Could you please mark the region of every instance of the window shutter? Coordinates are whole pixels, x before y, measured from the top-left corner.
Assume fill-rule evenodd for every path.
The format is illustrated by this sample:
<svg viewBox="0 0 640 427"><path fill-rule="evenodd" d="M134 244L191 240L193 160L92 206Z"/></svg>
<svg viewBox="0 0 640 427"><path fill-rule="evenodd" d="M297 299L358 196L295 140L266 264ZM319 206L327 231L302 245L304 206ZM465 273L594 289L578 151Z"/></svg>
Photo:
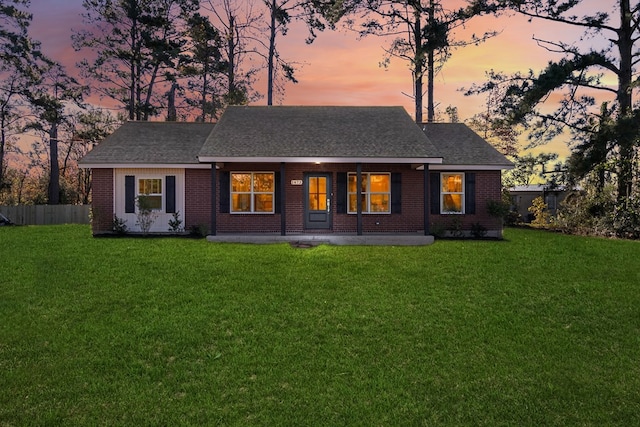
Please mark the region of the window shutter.
<svg viewBox="0 0 640 427"><path fill-rule="evenodd" d="M135 176L127 175L125 178L125 213L135 213Z"/></svg>
<svg viewBox="0 0 640 427"><path fill-rule="evenodd" d="M391 213L401 213L401 173L391 173Z"/></svg>
<svg viewBox="0 0 640 427"><path fill-rule="evenodd" d="M465 214L476 214L475 203L475 173L468 173L468 171L465 175Z"/></svg>
<svg viewBox="0 0 640 427"><path fill-rule="evenodd" d="M430 208L431 214L440 214L440 173L435 173L430 173L430 203L431 207Z"/></svg>
<svg viewBox="0 0 640 427"><path fill-rule="evenodd" d="M166 198L165 196L166 204L166 208L165 206L166 213L176 213L176 196L175 192L176 178L175 176L165 176L166 184L165 182L166 190Z"/></svg>
<svg viewBox="0 0 640 427"><path fill-rule="evenodd" d="M275 187L274 188L275 192L274 199L275 206L274 211L276 213L281 213L281 194L282 188L281 190L280 176L281 176L280 172L275 172L274 175L274 183Z"/></svg>
<svg viewBox="0 0 640 427"><path fill-rule="evenodd" d="M336 209L336 213L347 213L347 173L343 172L338 172L337 175L336 201L335 199Z"/></svg>
<svg viewBox="0 0 640 427"><path fill-rule="evenodd" d="M230 213L230 172L226 171L222 171L219 173L220 203L220 213Z"/></svg>

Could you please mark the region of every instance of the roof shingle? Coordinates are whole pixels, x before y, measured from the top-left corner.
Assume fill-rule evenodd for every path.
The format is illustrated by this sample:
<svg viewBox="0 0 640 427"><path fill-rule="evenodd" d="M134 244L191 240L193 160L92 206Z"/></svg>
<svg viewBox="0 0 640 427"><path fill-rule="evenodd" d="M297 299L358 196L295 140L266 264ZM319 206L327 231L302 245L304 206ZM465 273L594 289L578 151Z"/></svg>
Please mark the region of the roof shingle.
<svg viewBox="0 0 640 427"><path fill-rule="evenodd" d="M443 155L443 164L448 165L477 165L498 166L508 168L514 166L507 158L481 137L463 123L425 123L421 125L424 132L437 148Z"/></svg>
<svg viewBox="0 0 640 427"><path fill-rule="evenodd" d="M80 163L87 164L199 164L197 156L206 138L214 127L214 123L158 122L126 122L85 156Z"/></svg>
<svg viewBox="0 0 640 427"><path fill-rule="evenodd" d="M309 158L318 157L371 159L376 158L441 158L437 149L420 130L402 107L361 107L275 106L227 107L227 109L200 151L200 158L213 158L217 159L249 157L254 158Z"/></svg>

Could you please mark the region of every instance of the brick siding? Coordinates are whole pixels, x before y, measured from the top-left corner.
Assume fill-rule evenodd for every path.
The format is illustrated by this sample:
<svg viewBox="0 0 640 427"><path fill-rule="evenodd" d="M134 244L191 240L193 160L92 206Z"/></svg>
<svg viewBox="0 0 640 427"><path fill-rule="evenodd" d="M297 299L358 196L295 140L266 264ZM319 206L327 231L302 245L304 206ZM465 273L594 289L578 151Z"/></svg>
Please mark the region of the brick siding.
<svg viewBox="0 0 640 427"><path fill-rule="evenodd" d="M114 173L113 169L92 169L92 176L92 231L94 235L108 233L112 231L113 218L114 214L114 195L113 191L114 183Z"/></svg>
<svg viewBox="0 0 640 427"><path fill-rule="evenodd" d="M401 213L385 214L362 214L363 232L416 232L424 229L423 202L424 172L412 169L409 165L387 164L362 164L362 172L398 172L402 174L401 189L402 194ZM326 172L332 175L332 192L337 195L337 172L355 172L356 164L302 164L292 163L285 166L286 215L286 233L304 233L304 215L303 186L290 184L292 180L303 180L305 172ZM462 220L462 230L470 230L475 223L479 223L489 230L498 230L501 226L500 220L492 217L487 212L487 201L501 199L501 171L476 171L476 215L430 215L430 222L447 225L456 217ZM258 232L280 232L281 217L280 213L272 214L240 214L220 213L219 202L216 207L217 231L225 233ZM355 232L357 228L357 216L353 214L337 213L335 200L332 206L332 230L313 230L313 233L332 232ZM220 170L229 172L236 171L280 171L280 164L234 164ZM187 213L198 204L210 205L208 193L193 197L189 194L192 190L187 179ZM198 185L210 189L210 170L198 176L207 183ZM210 225L209 213L202 212L202 218ZM217 194L221 194L218 181Z"/></svg>
<svg viewBox="0 0 640 427"><path fill-rule="evenodd" d="M416 232L424 230L423 207L423 194L424 172L412 169L410 165L392 164L362 164L362 172L382 172L401 173L401 213L383 214L362 214L363 232ZM303 180L305 172L324 172L332 174L332 193L337 195L337 172L355 172L356 164L304 164L292 163L285 166L286 216L286 233L304 233L304 205L303 196L304 186L291 184L291 180ZM501 171L473 171L476 175L476 215L430 215L430 224L448 227L455 221L460 221L462 230L471 230L473 224L479 223L489 230L500 230L501 222L487 213L487 201L501 199ZM203 226L211 231L211 169L185 169L185 229ZM281 214L240 214L220 213L220 180L217 178L217 197L216 209L217 231L224 233L280 233ZM111 231L114 206L113 182L114 174L112 169L93 169L93 233L98 234ZM332 228L328 230L313 230L313 233L332 232L355 232L357 228L357 215L336 212L337 202L332 203ZM224 167L221 171L280 171L280 164L232 164Z"/></svg>

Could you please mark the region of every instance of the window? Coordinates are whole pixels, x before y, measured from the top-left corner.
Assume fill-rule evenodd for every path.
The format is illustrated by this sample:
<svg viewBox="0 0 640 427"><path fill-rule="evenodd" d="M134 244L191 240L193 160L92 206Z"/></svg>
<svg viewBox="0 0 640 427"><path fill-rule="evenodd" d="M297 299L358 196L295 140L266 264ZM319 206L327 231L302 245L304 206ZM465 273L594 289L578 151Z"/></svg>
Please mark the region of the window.
<svg viewBox="0 0 640 427"><path fill-rule="evenodd" d="M464 214L464 173L441 173L441 213L446 214Z"/></svg>
<svg viewBox="0 0 640 427"><path fill-rule="evenodd" d="M391 201L391 179L389 173L361 173L362 179L360 201L363 213L390 213ZM357 173L348 173L348 213L357 213Z"/></svg>
<svg viewBox="0 0 640 427"><path fill-rule="evenodd" d="M145 203L145 206L153 210L162 210L163 205L162 200L162 179L156 178L151 179L138 179L138 197L144 196L142 197L139 203Z"/></svg>
<svg viewBox="0 0 640 427"><path fill-rule="evenodd" d="M238 172L236 173L231 173L231 212L236 213L274 213L274 199L275 177L273 172Z"/></svg>

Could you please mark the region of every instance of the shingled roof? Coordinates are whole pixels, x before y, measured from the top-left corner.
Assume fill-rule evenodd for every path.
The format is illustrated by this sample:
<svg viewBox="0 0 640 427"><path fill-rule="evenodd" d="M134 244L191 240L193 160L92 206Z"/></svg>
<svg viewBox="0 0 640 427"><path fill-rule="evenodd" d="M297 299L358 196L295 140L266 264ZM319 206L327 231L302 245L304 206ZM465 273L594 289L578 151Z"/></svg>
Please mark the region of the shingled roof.
<svg viewBox="0 0 640 427"><path fill-rule="evenodd" d="M105 167L104 165L130 165L134 167L142 164L147 165L159 165L174 164L178 165L199 164L197 156L207 137L215 126L211 123L159 122L126 122L97 146L82 159L80 163L82 167Z"/></svg>
<svg viewBox="0 0 640 427"><path fill-rule="evenodd" d="M397 163L440 163L442 156L402 107L384 107L250 106L228 107L206 141L199 155L199 160L205 162L263 161L315 162L349 162L364 161L372 163L392 162Z"/></svg>
<svg viewBox="0 0 640 427"><path fill-rule="evenodd" d="M425 123L421 125L423 131L436 147L440 153L443 153L443 165L450 166L450 165L464 167L482 166L484 169L488 166L498 169L505 169L512 168L513 164L502 154L472 130L464 124L460 123Z"/></svg>
<svg viewBox="0 0 640 427"><path fill-rule="evenodd" d="M402 107L389 107L234 106L228 107L218 123L152 122L127 122L85 156L79 163L84 168L116 167L149 167L173 165L187 167L202 167L215 162L275 162L394 163L431 164L432 169L451 167L488 169L504 169L514 167L504 156L464 124L456 123L429 123L417 126Z"/></svg>

